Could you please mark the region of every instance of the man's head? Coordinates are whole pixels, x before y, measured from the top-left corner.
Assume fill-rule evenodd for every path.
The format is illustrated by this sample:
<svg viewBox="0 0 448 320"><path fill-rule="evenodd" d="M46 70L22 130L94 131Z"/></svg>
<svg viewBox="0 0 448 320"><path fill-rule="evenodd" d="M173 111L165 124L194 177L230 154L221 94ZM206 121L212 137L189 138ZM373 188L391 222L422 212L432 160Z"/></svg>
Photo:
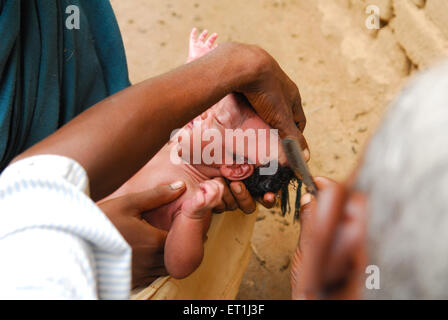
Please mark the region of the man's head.
<svg viewBox="0 0 448 320"><path fill-rule="evenodd" d="M407 88L396 102L372 140L366 153L357 184L358 188L366 193L369 199L368 247L370 264L376 264L381 271L382 290L367 292L368 296L384 298L420 298L431 299L448 298L446 274L448 269L448 172L448 63L420 76L412 85Z"/></svg>

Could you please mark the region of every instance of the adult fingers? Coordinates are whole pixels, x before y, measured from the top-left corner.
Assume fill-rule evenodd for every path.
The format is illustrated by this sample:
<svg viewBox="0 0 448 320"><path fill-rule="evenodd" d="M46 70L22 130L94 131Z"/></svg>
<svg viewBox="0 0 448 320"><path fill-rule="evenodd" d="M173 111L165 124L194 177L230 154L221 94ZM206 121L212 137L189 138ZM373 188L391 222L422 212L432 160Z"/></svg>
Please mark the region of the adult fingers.
<svg viewBox="0 0 448 320"><path fill-rule="evenodd" d="M167 275L168 273L164 265L164 257L163 253L154 253L152 246L133 246L133 253L132 262L133 266L132 271L132 281L133 287L148 285L158 277Z"/></svg>
<svg viewBox="0 0 448 320"><path fill-rule="evenodd" d="M268 193L264 194L262 199L259 199L259 202L265 207L269 209L270 208L274 207L276 203L276 196L275 194L271 192L266 192Z"/></svg>
<svg viewBox="0 0 448 320"><path fill-rule="evenodd" d="M312 273L316 271L313 264L314 261L312 256L313 250L313 244L314 226L313 222L317 205L316 200L311 194L306 194L301 197L300 232L299 241L292 259L290 274L290 278L292 291L292 299L312 299L315 295L316 287L314 280L317 276Z"/></svg>
<svg viewBox="0 0 448 320"><path fill-rule="evenodd" d="M250 194L244 184L244 183L237 181L235 181L230 184L230 187L235 198L241 210L247 214L253 213L256 209L256 205L255 201Z"/></svg>
<svg viewBox="0 0 448 320"><path fill-rule="evenodd" d="M315 181L318 188L317 199L308 194L304 195L301 200L301 213L300 217L301 225L301 231L299 239L299 243L296 249L291 270L291 282L294 295L311 297L316 296L320 289L324 274L324 266L328 260L331 246L338 223L339 211L343 207L338 202L341 197L341 193L336 183L328 179L316 178Z"/></svg>
<svg viewBox="0 0 448 320"><path fill-rule="evenodd" d="M296 92L296 94L293 99L292 106L293 114L293 118L296 125L301 132L303 132L306 126L306 119L302 105L301 97L298 88Z"/></svg>
<svg viewBox="0 0 448 320"><path fill-rule="evenodd" d="M311 255L310 262L310 266L313 270L309 276L313 278L310 281L315 289L321 288L324 281L325 273L325 267L330 257L335 238L339 227L342 223L346 194L344 186L325 178L316 178L315 181L318 188L317 201L317 205L313 221L313 249L306 252Z"/></svg>
<svg viewBox="0 0 448 320"><path fill-rule="evenodd" d="M308 145L306 140L302 132L297 128L293 122L289 122L289 119L287 125L282 127L287 129L284 130L287 130L285 136L296 138L299 143L302 150L305 161L308 162L310 158L310 153Z"/></svg>
<svg viewBox="0 0 448 320"><path fill-rule="evenodd" d="M366 211L367 201L365 195L354 191L350 196L345 207L343 220L338 227L335 239L333 241L332 248L329 255L326 266L325 277L327 282L331 283L347 276L347 272L351 272L354 264L355 258L364 244L365 239L366 217Z"/></svg>
<svg viewBox="0 0 448 320"><path fill-rule="evenodd" d="M316 199L311 194L307 193L301 197L300 220L300 225L301 227L298 247L301 253L313 247L314 225L314 220L317 206Z"/></svg>
<svg viewBox="0 0 448 320"><path fill-rule="evenodd" d="M131 208L139 211L138 213L150 210L171 202L178 198L182 194L185 192L186 188L184 181L179 181L173 183L169 185L162 185L152 189L137 193L127 195L128 199L128 204Z"/></svg>
<svg viewBox="0 0 448 320"><path fill-rule="evenodd" d="M331 245L331 241L334 236L337 227L343 216L343 209L345 197L345 188L341 185L327 178L316 178L315 180L318 190L317 200L316 219L315 224L316 230L320 230L316 234L319 241L325 248Z"/></svg>
<svg viewBox="0 0 448 320"><path fill-rule="evenodd" d="M147 248L150 252L154 252L163 253L164 249L165 242L167 237L167 231L159 229L153 226L143 219L136 219L133 217L121 221L125 221L126 225L119 225L117 226L120 232L124 237L129 244L134 248L135 247Z"/></svg>
<svg viewBox="0 0 448 320"><path fill-rule="evenodd" d="M327 208L332 208L332 198L329 196L333 195L332 190L328 191L328 189L333 188L337 186L336 182L326 178L317 177L315 180L316 185L318 189L318 195L317 202L315 197L308 193L303 195L301 199L300 218L301 226L300 241L301 243L308 242L316 237L320 233L328 231L332 232L335 230L320 229L320 226L315 225L319 222L318 218L323 220L321 224L328 222L324 218L318 217L318 208L326 214L326 208L321 208L324 204Z"/></svg>
<svg viewBox="0 0 448 320"><path fill-rule="evenodd" d="M227 210L232 211L237 209L238 208L238 204L233 195L228 185L222 177L220 177L213 179L215 180L223 186L223 193L222 200L219 206L214 209L214 213L219 213L223 212Z"/></svg>

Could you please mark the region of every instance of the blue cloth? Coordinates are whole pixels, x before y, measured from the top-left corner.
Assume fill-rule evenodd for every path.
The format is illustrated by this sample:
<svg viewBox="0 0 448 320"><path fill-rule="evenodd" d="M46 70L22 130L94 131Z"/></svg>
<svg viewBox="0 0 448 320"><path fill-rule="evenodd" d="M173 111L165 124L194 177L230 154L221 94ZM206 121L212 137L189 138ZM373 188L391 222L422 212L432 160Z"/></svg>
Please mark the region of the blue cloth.
<svg viewBox="0 0 448 320"><path fill-rule="evenodd" d="M5 168L9 161L21 152L49 135L80 113L101 100L125 88L130 85L124 49L120 32L109 0L0 0L0 172ZM66 8L71 5L76 5L80 11L80 29L66 29L66 20L71 13L66 14Z"/></svg>

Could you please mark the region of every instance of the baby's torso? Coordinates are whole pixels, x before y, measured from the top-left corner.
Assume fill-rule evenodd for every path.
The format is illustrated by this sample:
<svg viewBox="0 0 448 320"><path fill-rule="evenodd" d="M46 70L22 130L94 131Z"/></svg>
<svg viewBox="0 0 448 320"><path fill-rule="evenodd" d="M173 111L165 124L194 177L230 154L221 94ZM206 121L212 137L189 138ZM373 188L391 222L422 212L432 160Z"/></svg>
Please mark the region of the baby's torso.
<svg viewBox="0 0 448 320"><path fill-rule="evenodd" d="M179 214L183 204L187 199L191 199L196 192L200 190L199 186L200 180L191 176L185 169L184 165L176 165L171 163L167 163L166 158L163 154L164 150L162 150L129 180L110 196L107 198L112 198L131 193L134 193L152 189L160 185L166 185L181 180L185 182L186 186L186 191L177 199L172 202L155 209L143 213L143 218L155 227L168 231L170 229L173 219Z"/></svg>

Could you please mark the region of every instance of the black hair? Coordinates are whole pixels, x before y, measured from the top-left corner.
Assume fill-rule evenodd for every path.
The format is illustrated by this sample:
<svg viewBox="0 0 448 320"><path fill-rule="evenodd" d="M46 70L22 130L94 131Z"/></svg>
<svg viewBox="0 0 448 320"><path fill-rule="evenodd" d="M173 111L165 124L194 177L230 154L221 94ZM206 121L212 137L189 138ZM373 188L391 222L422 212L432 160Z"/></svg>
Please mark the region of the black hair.
<svg viewBox="0 0 448 320"><path fill-rule="evenodd" d="M301 191L302 181L296 177L293 171L287 166L279 166L275 174L271 175L260 175L260 168L272 166L274 163L270 163L262 167L257 167L251 176L242 181L245 185L251 195L256 198L261 197L267 192L271 192L276 194L281 190L281 209L282 215L290 212L291 207L289 201L289 185L296 182L296 193L294 217L297 221L299 219Z"/></svg>

